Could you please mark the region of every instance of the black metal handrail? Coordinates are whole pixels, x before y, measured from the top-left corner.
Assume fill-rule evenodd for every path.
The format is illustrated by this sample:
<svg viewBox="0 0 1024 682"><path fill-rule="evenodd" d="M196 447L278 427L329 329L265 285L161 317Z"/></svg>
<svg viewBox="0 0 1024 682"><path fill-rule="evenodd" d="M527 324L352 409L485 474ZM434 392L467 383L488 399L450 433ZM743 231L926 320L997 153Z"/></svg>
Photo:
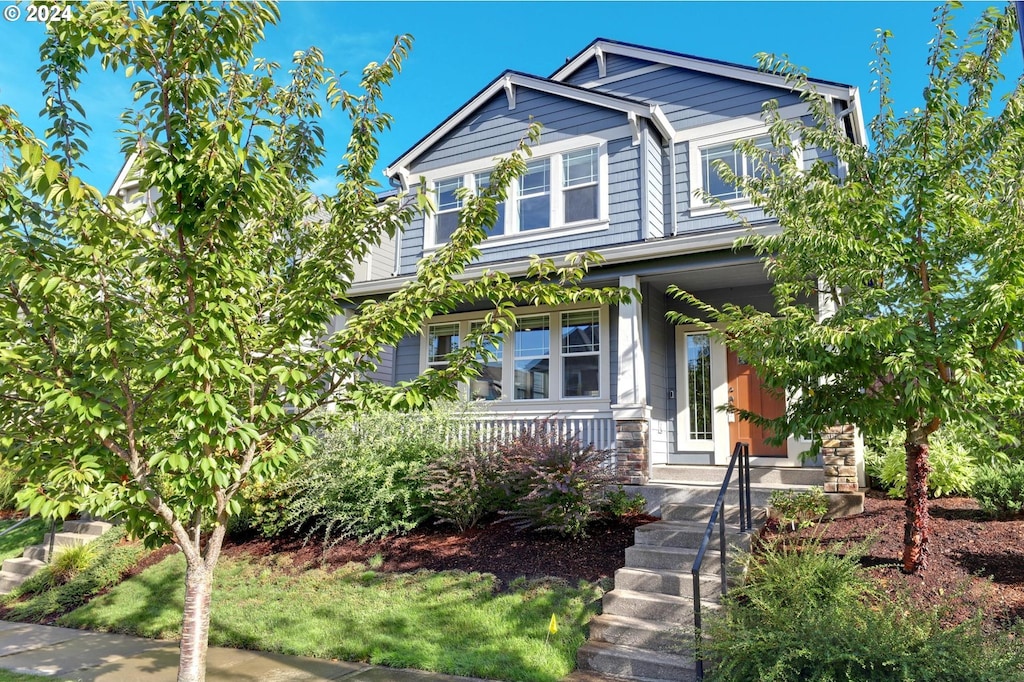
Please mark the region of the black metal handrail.
<svg viewBox="0 0 1024 682"><path fill-rule="evenodd" d="M10 526L0 531L0 538L12 532L21 526L31 521L34 517L28 516L24 518L19 520Z"/></svg>
<svg viewBox="0 0 1024 682"><path fill-rule="evenodd" d="M738 490L740 522L740 533L752 531L752 519L750 489L750 466L749 443L737 442L731 457L726 473L691 570L693 582L696 677L697 682L702 682L704 675L704 663L701 651L702 641L700 574L705 554L711 540L716 520L719 526L720 555L721 563L721 595L727 594L727 563L726 552L725 515L722 511L725 497L731 482L733 472L739 463Z"/></svg>

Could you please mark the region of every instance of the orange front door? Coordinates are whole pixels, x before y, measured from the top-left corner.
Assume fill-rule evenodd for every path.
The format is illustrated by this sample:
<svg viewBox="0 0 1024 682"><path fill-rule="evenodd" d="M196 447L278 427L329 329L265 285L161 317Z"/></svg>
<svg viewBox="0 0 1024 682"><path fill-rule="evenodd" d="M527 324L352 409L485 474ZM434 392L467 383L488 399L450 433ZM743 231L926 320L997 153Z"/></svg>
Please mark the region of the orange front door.
<svg viewBox="0 0 1024 682"><path fill-rule="evenodd" d="M775 418L783 415L785 411L785 403L783 398L771 395L763 386L760 379L752 367L745 362L732 350L727 350L727 369L730 403L738 409L744 409L768 418ZM761 428L749 422L730 416L730 449L738 440L750 444L750 455L755 456L770 456L785 457L787 453L786 445L772 446L765 443L765 439L768 434Z"/></svg>

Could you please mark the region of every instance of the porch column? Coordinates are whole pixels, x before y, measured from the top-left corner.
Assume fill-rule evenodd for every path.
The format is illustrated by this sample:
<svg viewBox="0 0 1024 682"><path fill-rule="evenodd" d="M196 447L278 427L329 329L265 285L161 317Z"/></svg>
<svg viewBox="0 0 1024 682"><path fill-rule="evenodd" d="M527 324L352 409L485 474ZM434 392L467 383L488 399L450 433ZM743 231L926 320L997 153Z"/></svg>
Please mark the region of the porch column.
<svg viewBox="0 0 1024 682"><path fill-rule="evenodd" d="M649 462L650 446L649 437L650 409L647 398L646 366L642 340L641 312L640 301L619 304L617 327L617 387L615 403L611 405L616 429L616 456L621 483L637 485L645 484L649 477ZM635 275L619 277L619 286L639 290L639 278Z"/></svg>
<svg viewBox="0 0 1024 682"><path fill-rule="evenodd" d="M858 457L858 439L855 427L851 425L840 425L827 430L822 435L822 446L821 450L824 473L824 490L828 493L855 493L863 483L863 474L862 457Z"/></svg>

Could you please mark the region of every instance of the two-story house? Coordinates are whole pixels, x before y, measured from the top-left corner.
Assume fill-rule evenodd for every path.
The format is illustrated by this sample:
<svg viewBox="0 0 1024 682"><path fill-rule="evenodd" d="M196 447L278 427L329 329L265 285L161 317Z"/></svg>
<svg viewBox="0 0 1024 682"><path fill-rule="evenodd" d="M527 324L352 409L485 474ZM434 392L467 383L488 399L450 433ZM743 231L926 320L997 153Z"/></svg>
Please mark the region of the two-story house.
<svg viewBox="0 0 1024 682"><path fill-rule="evenodd" d="M809 444L793 438L781 448L765 445L763 432L716 407L729 403L767 415L784 409L740 358L700 330L667 323L666 312L683 308L665 292L673 283L716 305L727 301L771 309L770 283L757 257L731 247L745 231L719 207L701 200L702 189L744 214L756 230L774 231L779 226L718 176L714 162L722 160L740 175L758 172L751 160L733 149L736 140L764 138L763 104L774 99L785 118L807 117L808 107L782 78L744 66L599 38L546 78L510 71L501 74L392 163L385 171L395 186L411 190L422 179L436 199L437 212L410 225L394 244L393 263L378 262L349 292L351 296L381 296L414 276L416 263L446 241L458 222L458 188L474 189L485 183L496 158L511 152L532 120L542 122L544 132L525 173L513 186L483 244L477 267L524 274L531 254L557 258L569 252L593 250L606 259L586 280L594 285L620 285L638 288L643 299L623 306L519 309L517 329L505 339L481 376L463 389L469 398L482 401L493 416L516 424L537 418L568 418L583 438L603 447L617 446L620 461L629 460L631 482L671 479L681 465L725 465L736 441L750 442L754 465L797 467ZM391 383L410 378L443 359L480 316L468 303L464 312L431 319L420 335L409 337L389 352L376 377ZM857 87L813 79L813 87L830 99L851 138L863 144L865 137ZM815 154L804 150L802 162L811 163Z"/></svg>

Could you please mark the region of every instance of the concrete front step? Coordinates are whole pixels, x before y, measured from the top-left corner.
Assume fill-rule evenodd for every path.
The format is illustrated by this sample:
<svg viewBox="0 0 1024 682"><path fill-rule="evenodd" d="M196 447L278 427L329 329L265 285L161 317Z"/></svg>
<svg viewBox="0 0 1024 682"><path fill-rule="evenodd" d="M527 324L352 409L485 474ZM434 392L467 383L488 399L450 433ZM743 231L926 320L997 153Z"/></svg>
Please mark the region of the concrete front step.
<svg viewBox="0 0 1024 682"><path fill-rule="evenodd" d="M697 504L713 506L717 500L720 493L720 485L686 485L682 486L664 487L662 493L661 504ZM751 502L754 508L763 508L767 506L770 495L775 489L786 489L805 490L807 487L799 487L791 488L783 486L761 487L751 485L750 496ZM734 484L726 493L724 499L725 505L738 505L739 501L738 489Z"/></svg>
<svg viewBox="0 0 1024 682"><path fill-rule="evenodd" d="M605 613L594 617L590 623L590 640L618 645L691 657L694 648L692 629L675 628L659 622L652 622L647 620Z"/></svg>
<svg viewBox="0 0 1024 682"><path fill-rule="evenodd" d="M713 508L713 504L708 505L692 503L669 503L661 506L661 519L664 521L697 523L706 525L710 519ZM725 516L726 525L738 526L740 518L738 505L724 505L721 514ZM758 511L756 507L752 516L756 517Z"/></svg>
<svg viewBox="0 0 1024 682"><path fill-rule="evenodd" d="M35 573L46 565L44 562L24 557L10 559L4 560L2 566L2 573L29 576Z"/></svg>
<svg viewBox="0 0 1024 682"><path fill-rule="evenodd" d="M95 538L101 535L112 528L113 524L107 522L91 520L68 520L63 522L62 532L72 533L82 535L89 535Z"/></svg>
<svg viewBox="0 0 1024 682"><path fill-rule="evenodd" d="M802 486L807 487L822 486L824 482L824 473L821 466L793 467L750 466L751 481L754 486ZM653 481L662 482L706 484L715 484L720 486L724 478L726 467L694 465L664 465L651 467L651 477ZM737 479L735 470L733 480Z"/></svg>
<svg viewBox="0 0 1024 682"><path fill-rule="evenodd" d="M76 547L90 543L98 537L96 535L61 531L53 534L52 542L55 552L63 548ZM51 543L51 533L46 533L43 538L42 545L48 548Z"/></svg>
<svg viewBox="0 0 1024 682"><path fill-rule="evenodd" d="M693 598L693 578L689 568L684 571L630 567L616 570L614 581L615 589L654 593ZM717 600L721 593L721 577L717 574L712 575L702 573L699 577L702 600Z"/></svg>
<svg viewBox="0 0 1024 682"><path fill-rule="evenodd" d="M635 544L640 545L653 545L665 547L699 548L707 528L707 522L671 521L662 520L638 527L635 531ZM734 546L744 551L749 550L752 533L740 533L738 525L726 524L725 535L728 548ZM719 540L720 525L715 523L709 547L716 547Z"/></svg>
<svg viewBox="0 0 1024 682"><path fill-rule="evenodd" d="M692 598L645 592L636 592L617 588L605 594L602 600L602 613L676 625L683 632L692 632L694 604ZM716 610L721 606L716 602L706 602L702 600L702 610Z"/></svg>
<svg viewBox="0 0 1024 682"><path fill-rule="evenodd" d="M625 559L626 567L633 568L661 569L673 571L690 572L697 555L697 548L662 547L650 545L634 545L626 548L625 553ZM721 570L721 555L717 548L719 543L715 542L712 547L705 551L703 562L700 573L705 574L719 575ZM735 558L737 551L730 547L727 553L727 562Z"/></svg>
<svg viewBox="0 0 1024 682"><path fill-rule="evenodd" d="M590 641L578 650L577 661L580 668L639 682L692 682L695 678L695 665L691 657L595 641Z"/></svg>
<svg viewBox="0 0 1024 682"><path fill-rule="evenodd" d="M0 594L7 594L11 592L21 585L29 576L1 571L0 572Z"/></svg>

